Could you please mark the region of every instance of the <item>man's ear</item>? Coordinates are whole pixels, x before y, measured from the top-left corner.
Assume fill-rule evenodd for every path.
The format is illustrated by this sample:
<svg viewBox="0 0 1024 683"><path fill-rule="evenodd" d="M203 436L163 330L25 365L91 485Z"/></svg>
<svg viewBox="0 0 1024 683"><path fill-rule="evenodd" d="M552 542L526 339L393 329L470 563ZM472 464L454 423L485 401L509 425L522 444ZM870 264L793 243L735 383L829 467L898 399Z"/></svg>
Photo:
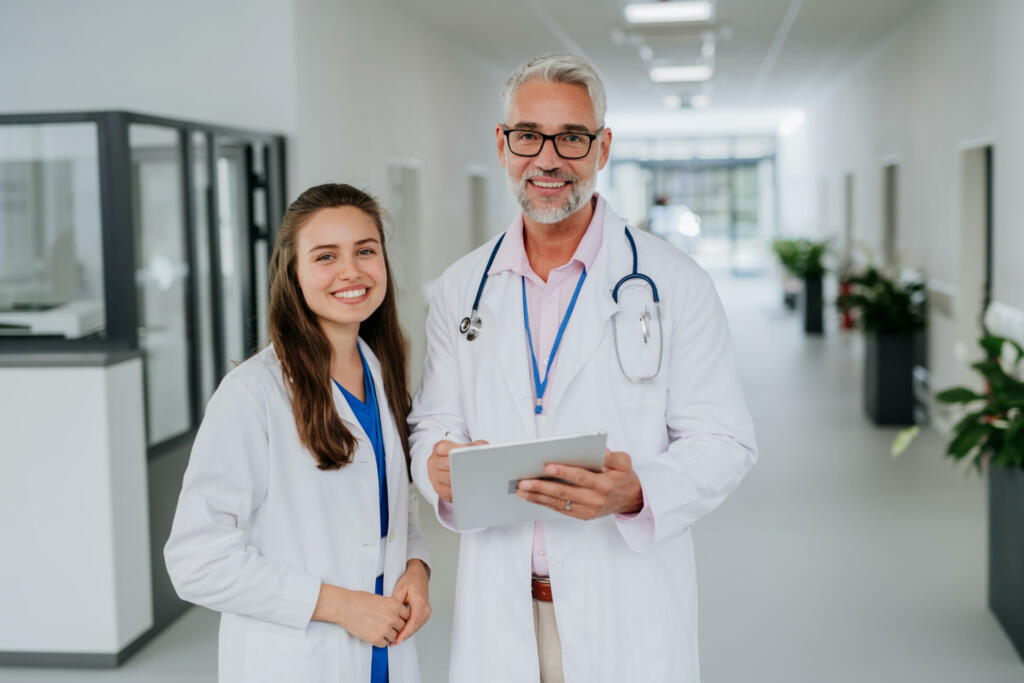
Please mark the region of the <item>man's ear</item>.
<svg viewBox="0 0 1024 683"><path fill-rule="evenodd" d="M601 144L598 170L602 170L607 163L609 158L612 139L612 130L606 127L607 128L602 129L600 136Z"/></svg>
<svg viewBox="0 0 1024 683"><path fill-rule="evenodd" d="M496 127L495 131L496 139L497 154L500 162L503 168L506 166L505 153L505 147L506 139L504 133L503 126L499 123Z"/></svg>

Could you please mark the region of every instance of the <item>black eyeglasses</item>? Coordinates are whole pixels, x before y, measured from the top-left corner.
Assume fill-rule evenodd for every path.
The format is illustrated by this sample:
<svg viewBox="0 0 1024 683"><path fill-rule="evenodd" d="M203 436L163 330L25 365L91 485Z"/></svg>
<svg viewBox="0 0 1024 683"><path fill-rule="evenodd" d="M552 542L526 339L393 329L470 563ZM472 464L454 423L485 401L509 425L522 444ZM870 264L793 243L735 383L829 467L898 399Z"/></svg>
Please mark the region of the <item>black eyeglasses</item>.
<svg viewBox="0 0 1024 683"><path fill-rule="evenodd" d="M503 129L510 151L517 156L530 157L539 155L546 141L551 140L558 155L565 159L580 159L587 156L594 141L603 128L598 130L595 134L580 132L568 132L551 135L544 134L534 130L524 129L507 129Z"/></svg>

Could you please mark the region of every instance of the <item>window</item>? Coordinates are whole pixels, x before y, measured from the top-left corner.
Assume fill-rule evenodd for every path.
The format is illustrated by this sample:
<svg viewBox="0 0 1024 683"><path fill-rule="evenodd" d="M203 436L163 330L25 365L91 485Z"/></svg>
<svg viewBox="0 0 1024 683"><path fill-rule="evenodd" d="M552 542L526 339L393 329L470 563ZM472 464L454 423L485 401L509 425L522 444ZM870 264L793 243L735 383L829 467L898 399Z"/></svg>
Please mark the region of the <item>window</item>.
<svg viewBox="0 0 1024 683"><path fill-rule="evenodd" d="M73 339L102 338L105 328L103 253L102 249L97 132L94 123L12 125L0 127L0 335Z"/></svg>

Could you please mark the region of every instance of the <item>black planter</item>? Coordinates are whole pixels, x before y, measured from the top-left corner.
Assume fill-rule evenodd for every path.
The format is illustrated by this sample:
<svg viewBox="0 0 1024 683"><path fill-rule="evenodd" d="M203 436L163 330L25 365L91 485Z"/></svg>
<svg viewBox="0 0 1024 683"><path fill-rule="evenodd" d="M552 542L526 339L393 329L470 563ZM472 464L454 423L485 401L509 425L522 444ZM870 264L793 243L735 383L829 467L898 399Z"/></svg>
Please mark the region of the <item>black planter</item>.
<svg viewBox="0 0 1024 683"><path fill-rule="evenodd" d="M865 371L864 394L866 411L876 425L913 425L914 397L913 390L914 334L865 334Z"/></svg>
<svg viewBox="0 0 1024 683"><path fill-rule="evenodd" d="M809 334L823 334L823 310L822 277L818 276L808 276L804 278L802 297L804 320L804 331Z"/></svg>
<svg viewBox="0 0 1024 683"><path fill-rule="evenodd" d="M1024 659L1024 470L994 466L989 470L989 606L1006 632L1020 656Z"/></svg>

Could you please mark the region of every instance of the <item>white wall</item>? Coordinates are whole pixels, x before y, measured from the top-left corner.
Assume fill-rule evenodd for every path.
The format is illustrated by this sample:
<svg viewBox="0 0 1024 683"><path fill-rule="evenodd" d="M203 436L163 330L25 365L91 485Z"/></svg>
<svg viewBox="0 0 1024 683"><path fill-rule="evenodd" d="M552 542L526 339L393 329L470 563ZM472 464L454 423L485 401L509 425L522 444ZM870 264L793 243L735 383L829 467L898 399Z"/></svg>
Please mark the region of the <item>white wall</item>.
<svg viewBox="0 0 1024 683"><path fill-rule="evenodd" d="M123 109L290 133L294 127L294 83L295 55L294 10L292 0L179 0L172 2L149 0L0 0L0 111L7 113L112 109Z"/></svg>
<svg viewBox="0 0 1024 683"><path fill-rule="evenodd" d="M881 264L883 212L883 165L899 162L897 249L903 265L923 270L928 277L956 285L960 272L960 179L962 150L972 144L995 144L995 232L994 299L1019 307L1024 306L1024 271L1015 264L1024 250L1024 232L1017 221L1024 208L1019 186L1024 182L1024 133L1019 124L1024 105L1024 4L1016 0L936 0L920 3L870 51L837 77L833 86L805 105L806 123L788 136L780 137L779 156L782 231L786 233L831 236L839 246L843 217L843 174L854 173L854 240L867 244ZM953 324L933 317L931 348L933 383L940 386L954 376ZM818 207L822 181L827 186L823 221ZM967 295L961 295L960 310L967 306Z"/></svg>

